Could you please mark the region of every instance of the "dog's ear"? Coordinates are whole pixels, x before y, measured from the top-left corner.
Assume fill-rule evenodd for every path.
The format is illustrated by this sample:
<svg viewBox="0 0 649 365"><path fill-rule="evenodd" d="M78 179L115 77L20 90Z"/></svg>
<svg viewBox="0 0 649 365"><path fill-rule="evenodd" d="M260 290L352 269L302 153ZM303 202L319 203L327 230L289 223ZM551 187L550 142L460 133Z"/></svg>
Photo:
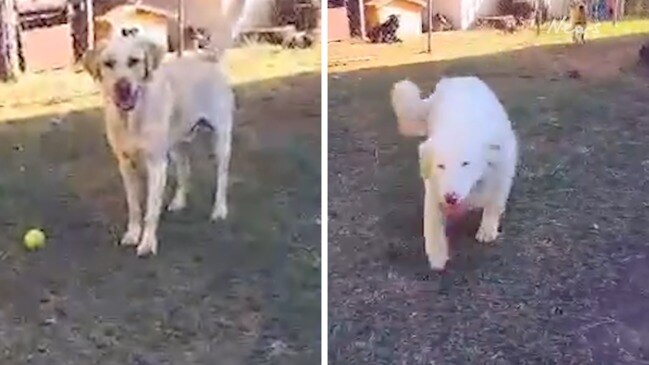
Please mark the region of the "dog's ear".
<svg viewBox="0 0 649 365"><path fill-rule="evenodd" d="M419 156L419 162L420 174L423 180L429 179L432 175L432 163L433 165L432 155L431 140L426 141L421 143L418 148Z"/></svg>
<svg viewBox="0 0 649 365"><path fill-rule="evenodd" d="M152 72L158 68L165 54L165 50L160 46L150 41L144 41L141 43L144 50L145 56L145 61L144 59L145 67L145 79L150 79Z"/></svg>
<svg viewBox="0 0 649 365"><path fill-rule="evenodd" d="M99 57L103 48L104 47L98 46L85 52L82 58L82 63L84 68L90 75L94 80L101 80L102 77L101 72Z"/></svg>
<svg viewBox="0 0 649 365"><path fill-rule="evenodd" d="M109 21L102 19L96 19L94 22L94 42L95 46L101 42L109 39L113 31L113 26Z"/></svg>

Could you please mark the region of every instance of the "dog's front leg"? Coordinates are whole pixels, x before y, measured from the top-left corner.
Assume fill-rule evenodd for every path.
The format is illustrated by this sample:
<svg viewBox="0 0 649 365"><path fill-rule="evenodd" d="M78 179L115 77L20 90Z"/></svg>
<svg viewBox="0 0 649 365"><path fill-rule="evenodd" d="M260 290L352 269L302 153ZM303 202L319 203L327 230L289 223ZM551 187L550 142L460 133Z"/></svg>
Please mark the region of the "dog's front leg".
<svg viewBox="0 0 649 365"><path fill-rule="evenodd" d="M212 221L226 218L228 213L227 204L227 197L228 177L231 151L232 117L232 112L228 111L227 113L223 113L223 121L218 127L214 145L217 157L217 188L215 194L215 198L213 210L211 216Z"/></svg>
<svg viewBox="0 0 649 365"><path fill-rule="evenodd" d="M480 225L475 237L477 241L485 243L495 241L499 234L498 230L500 223L500 218L505 209L506 202L508 198L509 192L511 185L511 178L508 182L504 178L500 177L493 182L488 195L489 197L484 206Z"/></svg>
<svg viewBox="0 0 649 365"><path fill-rule="evenodd" d="M475 237L477 241L485 243L494 241L499 235L498 229L500 222L500 217L505 207L494 202L490 202L484 207L480 226Z"/></svg>
<svg viewBox="0 0 649 365"><path fill-rule="evenodd" d="M184 209L187 204L187 194L189 190L190 180L190 173L191 171L189 157L185 146L179 146L170 152L171 159L176 168L177 176L177 186L176 191L172 200L168 207L168 211L176 211Z"/></svg>
<svg viewBox="0 0 649 365"><path fill-rule="evenodd" d="M146 213L144 221L144 228L141 241L137 248L137 256L143 256L149 254L157 254L157 229L162 206L163 195L166 183L168 162L166 158L157 156L147 156L146 162L148 185Z"/></svg>
<svg viewBox="0 0 649 365"><path fill-rule="evenodd" d="M118 165L125 189L128 211L128 220L126 232L121 240L121 245L137 245L140 239L142 230L142 226L141 196L141 180L137 173L136 167L132 159L122 154L118 154Z"/></svg>
<svg viewBox="0 0 649 365"><path fill-rule="evenodd" d="M444 221L434 186L433 179L424 179L425 187L424 214L424 227L425 249L429 261L430 267L434 270L443 270L449 258L448 253L448 240L446 236L444 225Z"/></svg>
<svg viewBox="0 0 649 365"><path fill-rule="evenodd" d="M517 142L514 141L501 163L495 163L491 165L492 172L486 186L488 198L484 206L481 223L475 238L480 242L491 242L495 240L499 234L498 230L501 217L505 209L511 190L515 174L517 147Z"/></svg>

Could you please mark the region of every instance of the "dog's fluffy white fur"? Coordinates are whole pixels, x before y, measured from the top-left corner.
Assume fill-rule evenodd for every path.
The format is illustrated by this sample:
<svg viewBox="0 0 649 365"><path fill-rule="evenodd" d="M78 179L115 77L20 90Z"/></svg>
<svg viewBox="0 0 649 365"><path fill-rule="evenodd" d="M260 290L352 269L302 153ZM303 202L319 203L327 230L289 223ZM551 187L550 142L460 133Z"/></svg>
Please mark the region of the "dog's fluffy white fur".
<svg viewBox="0 0 649 365"><path fill-rule="evenodd" d="M412 81L404 80L394 84L391 94L392 105L396 115L400 132L407 136L424 136L428 138L419 146L420 171L425 185L424 221L425 250L432 269L443 270L448 260L448 241L445 231L445 209L450 205L470 208L483 208L482 220L475 238L481 242L491 242L497 238L501 215L505 209L515 173L517 161L517 140L506 111L492 90L481 79L474 77L442 78L430 96L422 99L420 90Z"/></svg>
<svg viewBox="0 0 649 365"><path fill-rule="evenodd" d="M157 254L157 228L162 206L164 189L166 185L168 158L175 165L178 179L177 189L168 209L174 211L184 209L189 188L190 169L187 145L193 137L198 126L206 126L214 132L213 147L218 163L215 202L211 216L213 220L224 219L227 215L226 195L233 123L233 113L235 108L234 95L218 60L213 54L196 53L163 61L163 51L152 41L138 35L124 35L117 31L109 40L86 53L83 65L100 86L104 98L105 120L108 141L117 160L125 187L129 216L126 232L121 241L125 245L137 245L137 255ZM141 166L145 168L147 180L146 193L146 211L143 216L141 206L143 187L137 169ZM215 49L224 49L229 43L225 41L221 44L214 44ZM227 11L227 15L235 18L240 15Z"/></svg>

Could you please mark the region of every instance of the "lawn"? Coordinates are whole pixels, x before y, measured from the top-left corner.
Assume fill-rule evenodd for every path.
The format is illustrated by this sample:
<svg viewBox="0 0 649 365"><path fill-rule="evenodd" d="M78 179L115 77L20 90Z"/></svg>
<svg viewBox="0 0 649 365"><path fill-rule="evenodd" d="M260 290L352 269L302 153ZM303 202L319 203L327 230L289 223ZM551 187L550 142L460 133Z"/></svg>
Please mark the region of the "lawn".
<svg viewBox="0 0 649 365"><path fill-rule="evenodd" d="M159 255L146 259L137 259L132 248L116 246L126 221L124 194L117 167L105 141L99 98L88 75L68 70L24 76L19 83L0 86L0 158L3 162L0 180L0 364L300 364L317 362L320 357L320 104L319 50L285 51L270 47L250 47L236 50L229 55L229 69L240 97L240 109L236 113L229 199L230 216L217 224L209 222L215 171L206 135L200 137L192 150L194 171L189 206L183 213L162 213ZM42 227L49 237L45 249L30 254L20 245L23 233L31 227Z"/></svg>
<svg viewBox="0 0 649 365"><path fill-rule="evenodd" d="M637 51L649 34L608 34L581 46L561 43L552 35L537 36L529 31L512 36L480 31L435 35L433 55L421 54L423 39L391 47L340 43L330 47L332 71L329 76L329 230L329 357L333 364L649 364L649 317L645 308L649 298L649 247L647 243L649 148L649 72L637 66ZM416 140L399 136L389 102L389 89L394 82L408 77L430 91L442 75L472 75L479 75L495 90L508 110L520 141L521 159L500 238L492 245L480 245L473 239L478 223L474 216L451 242L451 261L443 274L429 271L424 253L421 222L423 190L418 171Z"/></svg>

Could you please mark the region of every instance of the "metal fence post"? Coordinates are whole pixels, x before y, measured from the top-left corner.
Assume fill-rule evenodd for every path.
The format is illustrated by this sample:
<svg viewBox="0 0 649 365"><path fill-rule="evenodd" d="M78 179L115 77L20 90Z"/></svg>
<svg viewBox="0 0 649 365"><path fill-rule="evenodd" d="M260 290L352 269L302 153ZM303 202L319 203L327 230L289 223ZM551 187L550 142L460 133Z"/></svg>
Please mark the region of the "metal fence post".
<svg viewBox="0 0 649 365"><path fill-rule="evenodd" d="M178 57L181 57L185 46L184 29L185 13L184 0L178 0L177 4L178 10L178 34L179 40L177 53Z"/></svg>
<svg viewBox="0 0 649 365"><path fill-rule="evenodd" d="M359 11L359 17L360 27L359 27L361 34L361 39L365 40L366 39L365 18L365 14L364 10L365 8L364 4L364 0L356 0L358 1Z"/></svg>
<svg viewBox="0 0 649 365"><path fill-rule="evenodd" d="M535 3L535 17L536 35L539 36L540 34L541 12L541 8L540 1L542 0L536 0Z"/></svg>
<svg viewBox="0 0 649 365"><path fill-rule="evenodd" d="M432 40L431 41L432 35L432 0L428 0L427 3L427 19L428 19L427 23L428 27L427 32L427 51L429 54L432 53L432 44L431 46Z"/></svg>
<svg viewBox="0 0 649 365"><path fill-rule="evenodd" d="M87 28L87 42L86 49L93 49L94 47L95 34L94 33L94 9L93 0L86 0L85 3L86 16Z"/></svg>

